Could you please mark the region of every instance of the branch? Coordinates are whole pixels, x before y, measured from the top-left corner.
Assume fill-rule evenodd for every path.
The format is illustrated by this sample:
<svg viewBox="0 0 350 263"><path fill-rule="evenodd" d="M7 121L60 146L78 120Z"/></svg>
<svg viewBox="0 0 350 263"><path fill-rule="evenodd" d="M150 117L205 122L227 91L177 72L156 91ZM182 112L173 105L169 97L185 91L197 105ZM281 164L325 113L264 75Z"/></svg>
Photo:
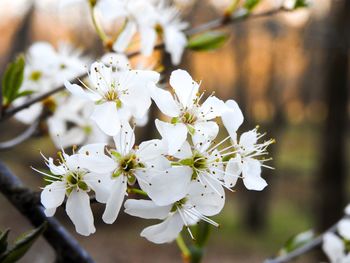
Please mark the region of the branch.
<svg viewBox="0 0 350 263"><path fill-rule="evenodd" d="M196 27L188 30L185 32L187 36L191 36L205 31L211 30L218 29L229 24L243 21L249 18L259 18L273 15L282 12L291 11L280 6L280 8L278 8L259 13L255 14L247 15L240 15L238 16L234 14L230 16L226 16L222 18L216 19ZM18 112L29 107L30 106L52 95L65 89L64 85L61 86L43 94L35 98L29 100L17 107L11 108L3 112L2 116L0 118L0 122L12 116ZM130 58L140 55L140 51L136 51L127 54L127 57ZM160 43L155 46L154 49L160 49L164 48L164 43ZM77 77L78 78L83 78L87 76L87 73Z"/></svg>
<svg viewBox="0 0 350 263"><path fill-rule="evenodd" d="M323 239L324 234L330 232L336 232L338 223L342 220L347 218L348 220L349 216L347 215L342 218L335 224L323 233L311 241L300 247L285 255L280 256L273 259L268 259L263 262L266 263L285 263L290 261L322 245Z"/></svg>
<svg viewBox="0 0 350 263"><path fill-rule="evenodd" d="M57 262L88 263L94 263L94 262L90 255L82 248L74 237L70 235L64 227L54 218L47 218L44 213L42 206L38 204L38 198L36 194L24 186L18 177L12 174L8 168L0 161L0 191L13 205L23 215L36 227L40 226L42 223L47 222L47 228L43 235L46 240L52 247L55 251L57 256Z"/></svg>
<svg viewBox="0 0 350 263"><path fill-rule="evenodd" d="M6 150L11 148L19 144L20 144L31 137L35 132L38 126L39 126L40 120L41 119L40 117L34 121L25 131L16 137L10 140L4 142L0 142L0 151Z"/></svg>

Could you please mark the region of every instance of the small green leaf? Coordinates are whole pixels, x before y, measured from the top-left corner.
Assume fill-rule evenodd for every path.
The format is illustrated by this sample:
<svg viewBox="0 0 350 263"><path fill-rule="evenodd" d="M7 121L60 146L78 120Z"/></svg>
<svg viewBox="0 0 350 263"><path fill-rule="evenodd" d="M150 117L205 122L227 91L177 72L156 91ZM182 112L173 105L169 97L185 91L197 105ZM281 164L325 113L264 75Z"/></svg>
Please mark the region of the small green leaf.
<svg viewBox="0 0 350 263"><path fill-rule="evenodd" d="M228 39L228 34L218 31L210 31L199 35L193 36L193 37L189 39L187 46L189 49L197 51L205 51L217 49L221 47Z"/></svg>
<svg viewBox="0 0 350 263"><path fill-rule="evenodd" d="M4 252L6 251L8 244L7 240L8 236L8 235L10 231L9 229L8 229L3 232L1 232L0 237L0 255Z"/></svg>
<svg viewBox="0 0 350 263"><path fill-rule="evenodd" d="M246 0L243 5L243 7L247 9L248 11L252 11L260 2L260 0Z"/></svg>
<svg viewBox="0 0 350 263"><path fill-rule="evenodd" d="M296 0L295 2L294 9L309 7L309 1L305 0Z"/></svg>
<svg viewBox="0 0 350 263"><path fill-rule="evenodd" d="M15 242L12 247L9 248L6 252L1 255L0 260L1 263L11 263L15 262L25 255L25 254L30 248L40 235L45 231L46 227L46 223L45 223L41 225L41 226L26 233L17 238Z"/></svg>
<svg viewBox="0 0 350 263"><path fill-rule="evenodd" d="M14 100L18 97L18 93L23 81L24 76L24 72L25 62L24 57L21 55L17 57L15 61L9 64L6 69L4 75L2 79L3 104L8 106Z"/></svg>
<svg viewBox="0 0 350 263"><path fill-rule="evenodd" d="M303 232L291 237L291 238L288 239L280 251L279 250L279 255L284 255L289 253L302 246L307 243L311 241L315 236L314 232L312 230L308 230L308 231Z"/></svg>
<svg viewBox="0 0 350 263"><path fill-rule="evenodd" d="M32 95L34 92L35 91L30 90L27 90L17 93L14 99L16 99L20 97Z"/></svg>

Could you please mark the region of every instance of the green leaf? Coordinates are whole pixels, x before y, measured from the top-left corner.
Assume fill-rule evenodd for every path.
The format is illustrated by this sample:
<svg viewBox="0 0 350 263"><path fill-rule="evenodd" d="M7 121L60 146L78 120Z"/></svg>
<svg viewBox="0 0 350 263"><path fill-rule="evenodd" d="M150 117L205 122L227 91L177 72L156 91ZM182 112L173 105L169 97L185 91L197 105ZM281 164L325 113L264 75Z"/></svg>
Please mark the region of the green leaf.
<svg viewBox="0 0 350 263"><path fill-rule="evenodd" d="M15 61L9 64L6 69L2 80L3 103L5 105L9 105L18 95L19 90L22 84L24 76L24 72L25 62L23 55L21 55L17 57Z"/></svg>
<svg viewBox="0 0 350 263"><path fill-rule="evenodd" d="M1 263L12 263L17 261L22 257L23 257L40 235L45 231L46 227L46 223L45 223L41 225L41 226L26 233L17 238L15 242L12 247L9 248L6 252L1 255L0 260Z"/></svg>
<svg viewBox="0 0 350 263"><path fill-rule="evenodd" d="M303 232L291 237L291 238L288 239L281 250L279 251L279 255L284 255L289 253L300 247L314 239L315 235L313 231L312 230L308 230L308 231Z"/></svg>
<svg viewBox="0 0 350 263"><path fill-rule="evenodd" d="M295 2L294 9L309 7L309 1L305 0L296 0Z"/></svg>
<svg viewBox="0 0 350 263"><path fill-rule="evenodd" d="M8 242L7 241L8 235L10 231L9 229L8 229L3 232L1 232L0 237L0 255L4 252L5 252L8 246Z"/></svg>
<svg viewBox="0 0 350 263"><path fill-rule="evenodd" d="M18 92L22 84L24 76L24 69L25 63L23 55L21 55L17 57L15 61L9 64L6 68L4 75L2 79L3 104L6 105L12 104L10 103L15 100L18 95Z"/></svg>
<svg viewBox="0 0 350 263"><path fill-rule="evenodd" d="M205 51L217 49L221 47L228 39L229 35L223 32L217 31L209 31L202 34L196 35L189 39L187 46L189 49L197 51Z"/></svg>
<svg viewBox="0 0 350 263"><path fill-rule="evenodd" d="M27 90L17 93L14 99L16 99L20 97L31 95L35 92L32 90Z"/></svg>
<svg viewBox="0 0 350 263"><path fill-rule="evenodd" d="M247 9L248 11L252 11L260 2L260 0L246 0L243 5L243 7Z"/></svg>

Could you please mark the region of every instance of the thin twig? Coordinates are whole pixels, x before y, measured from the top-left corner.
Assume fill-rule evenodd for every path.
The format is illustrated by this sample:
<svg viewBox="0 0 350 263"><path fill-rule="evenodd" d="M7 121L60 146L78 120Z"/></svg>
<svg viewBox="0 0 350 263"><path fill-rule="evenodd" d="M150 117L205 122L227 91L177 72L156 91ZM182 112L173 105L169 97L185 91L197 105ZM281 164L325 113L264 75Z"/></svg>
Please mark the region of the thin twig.
<svg viewBox="0 0 350 263"><path fill-rule="evenodd" d="M187 36L191 36L208 30L218 29L231 23L235 23L240 22L249 18L259 18L268 16L276 14L283 11L290 11L282 7L280 8L274 9L259 13L250 15L239 16L223 17L225 18L216 19L201 25L193 28L185 32ZM29 107L30 106L52 95L65 89L64 85L61 86L32 99L29 100L17 107L11 108L3 112L3 114L0 119L2 121L12 116L18 112ZM133 51L135 52L128 53L126 57L131 58L140 55L140 51ZM164 48L164 43L160 43L155 46L155 49L160 49ZM85 74L77 77L81 79L84 78L88 74Z"/></svg>
<svg viewBox="0 0 350 263"><path fill-rule="evenodd" d="M340 219L337 223L332 226L326 231L311 241L300 247L285 255L280 256L272 259L268 259L263 262L265 263L285 263L295 259L300 256L322 245L323 239L324 234L327 233L332 232L336 232L338 223L343 219L349 218L349 216L344 216L344 217Z"/></svg>
<svg viewBox="0 0 350 263"><path fill-rule="evenodd" d="M4 142L0 142L0 151L3 151L11 148L23 142L28 139L35 133L40 122L40 118L38 118L22 133L16 137L10 140Z"/></svg>
<svg viewBox="0 0 350 263"><path fill-rule="evenodd" d="M43 207L38 204L38 196L29 189L24 186L18 177L17 177L0 161L0 191L13 205L21 213L36 227L40 226L42 223L47 222L47 228L43 235L44 237L56 252L57 258L56 262L87 263L92 263L94 262L90 255L82 248L74 237L70 235L62 225L53 217L47 218L44 213Z"/></svg>

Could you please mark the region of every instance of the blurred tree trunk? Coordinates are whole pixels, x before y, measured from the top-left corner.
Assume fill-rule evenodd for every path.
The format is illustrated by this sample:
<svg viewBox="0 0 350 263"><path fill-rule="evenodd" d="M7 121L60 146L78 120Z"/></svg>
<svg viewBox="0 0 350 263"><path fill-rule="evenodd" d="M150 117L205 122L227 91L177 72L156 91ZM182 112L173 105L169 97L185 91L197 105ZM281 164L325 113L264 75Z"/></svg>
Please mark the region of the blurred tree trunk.
<svg viewBox="0 0 350 263"><path fill-rule="evenodd" d="M350 1L345 0L341 1L333 1L331 23L328 29L332 31L326 40L327 47L326 52L326 75L324 90L325 101L328 111L321 141L321 148L320 165L317 177L316 191L317 191L316 203L317 219L317 226L319 230L323 230L327 228L335 222L342 216L344 207L346 202L346 162L345 158L346 152L347 108L349 87L348 83L349 61L348 56L350 20Z"/></svg>

